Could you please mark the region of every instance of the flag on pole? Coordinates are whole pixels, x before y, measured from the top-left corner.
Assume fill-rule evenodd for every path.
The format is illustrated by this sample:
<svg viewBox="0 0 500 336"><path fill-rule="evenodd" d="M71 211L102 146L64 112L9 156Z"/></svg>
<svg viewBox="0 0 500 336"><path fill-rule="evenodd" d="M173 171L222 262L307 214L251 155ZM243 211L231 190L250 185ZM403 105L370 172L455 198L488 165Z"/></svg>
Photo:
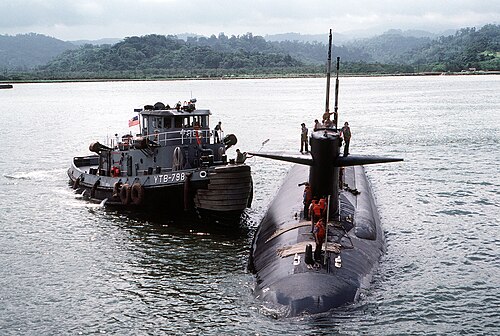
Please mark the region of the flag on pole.
<svg viewBox="0 0 500 336"><path fill-rule="evenodd" d="M128 121L128 126L131 127L139 124L139 118L140 117L136 116L134 117Z"/></svg>

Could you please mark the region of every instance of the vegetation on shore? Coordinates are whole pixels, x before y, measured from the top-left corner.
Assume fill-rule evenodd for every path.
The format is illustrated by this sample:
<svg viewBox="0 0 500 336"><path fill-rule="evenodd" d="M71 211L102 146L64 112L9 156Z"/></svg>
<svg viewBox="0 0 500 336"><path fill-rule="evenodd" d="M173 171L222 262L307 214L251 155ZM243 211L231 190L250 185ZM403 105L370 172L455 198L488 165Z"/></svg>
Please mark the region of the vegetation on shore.
<svg viewBox="0 0 500 336"><path fill-rule="evenodd" d="M232 36L190 37L186 41L173 36L154 35L128 37L113 45L85 45L78 48L70 48L44 65L39 65L31 69L14 69L0 66L0 81L59 80L153 79L283 76L319 76L324 74L326 47L323 43L291 41L271 42L249 33L241 36ZM334 56L342 57L342 74L410 74L422 72L459 72L467 69L500 71L500 25L486 25L480 29L464 28L453 35L436 39L424 38L409 38L392 32L370 39L350 43L343 46L334 46Z"/></svg>

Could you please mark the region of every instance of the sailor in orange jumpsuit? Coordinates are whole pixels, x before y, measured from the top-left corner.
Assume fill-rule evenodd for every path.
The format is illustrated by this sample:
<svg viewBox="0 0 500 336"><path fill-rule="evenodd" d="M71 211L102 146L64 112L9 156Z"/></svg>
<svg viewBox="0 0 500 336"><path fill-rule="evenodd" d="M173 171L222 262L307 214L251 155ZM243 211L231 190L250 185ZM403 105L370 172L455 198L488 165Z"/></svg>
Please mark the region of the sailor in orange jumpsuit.
<svg viewBox="0 0 500 336"><path fill-rule="evenodd" d="M317 222L315 226L313 231L315 239L316 247L314 253L314 258L317 262L321 260L321 251L323 243L325 239L326 234L325 223L322 217Z"/></svg>

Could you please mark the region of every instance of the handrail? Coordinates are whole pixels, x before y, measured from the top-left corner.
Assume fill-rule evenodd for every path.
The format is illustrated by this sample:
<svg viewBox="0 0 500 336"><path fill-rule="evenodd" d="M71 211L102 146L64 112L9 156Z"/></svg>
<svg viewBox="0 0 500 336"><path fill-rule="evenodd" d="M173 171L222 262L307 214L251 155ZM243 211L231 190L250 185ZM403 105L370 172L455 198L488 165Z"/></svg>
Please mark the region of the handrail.
<svg viewBox="0 0 500 336"><path fill-rule="evenodd" d="M181 144L197 142L197 138L196 134L198 131L198 136L204 144L210 144L211 136L211 131L208 129L201 129L197 130L193 128L184 128L173 131L162 132L146 134L145 135L141 134L131 139L128 145L132 146L134 139L141 137L146 138L159 144L164 146L171 142L176 141L181 141ZM113 139L111 139L112 147L118 146L119 143L123 144L123 142L114 143Z"/></svg>
<svg viewBox="0 0 500 336"><path fill-rule="evenodd" d="M164 144L165 146L168 142L181 140L181 142L183 145L185 141L191 143L196 141L196 133L198 132L200 138L207 140L206 143L210 143L210 130L180 129L182 130L174 131L149 134L145 135L148 139L159 143L160 145ZM176 137L168 137L173 134Z"/></svg>

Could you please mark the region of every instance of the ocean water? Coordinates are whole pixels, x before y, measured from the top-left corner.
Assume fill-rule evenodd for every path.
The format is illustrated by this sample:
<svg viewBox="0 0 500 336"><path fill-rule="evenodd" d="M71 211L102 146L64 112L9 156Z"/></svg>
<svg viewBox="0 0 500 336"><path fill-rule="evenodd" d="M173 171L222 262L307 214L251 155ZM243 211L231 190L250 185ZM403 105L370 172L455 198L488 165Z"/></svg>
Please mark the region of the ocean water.
<svg viewBox="0 0 500 336"><path fill-rule="evenodd" d="M351 152L404 157L404 163L367 166L386 236L387 249L369 290L360 301L324 315L285 319L252 296L253 276L246 271L251 239L272 198L291 165L255 158L246 161L252 168L255 190L253 206L231 230L206 225L190 218L174 222L164 215L116 212L83 200L67 184L66 170L73 156L88 154L88 143L130 132L126 122L134 115L133 109L160 101L171 104L196 97L198 106L212 109L212 125L221 120L225 134L236 133L239 143L228 152L231 158L236 147L244 151L269 150L299 150L301 122L311 126L324 110L325 79L296 79L18 84L11 90L0 90L2 121L0 140L0 335L88 335L95 334L140 335L277 335L500 335L500 151L500 76L443 76L427 77L340 78L339 110L341 123L348 120L352 131Z"/></svg>

